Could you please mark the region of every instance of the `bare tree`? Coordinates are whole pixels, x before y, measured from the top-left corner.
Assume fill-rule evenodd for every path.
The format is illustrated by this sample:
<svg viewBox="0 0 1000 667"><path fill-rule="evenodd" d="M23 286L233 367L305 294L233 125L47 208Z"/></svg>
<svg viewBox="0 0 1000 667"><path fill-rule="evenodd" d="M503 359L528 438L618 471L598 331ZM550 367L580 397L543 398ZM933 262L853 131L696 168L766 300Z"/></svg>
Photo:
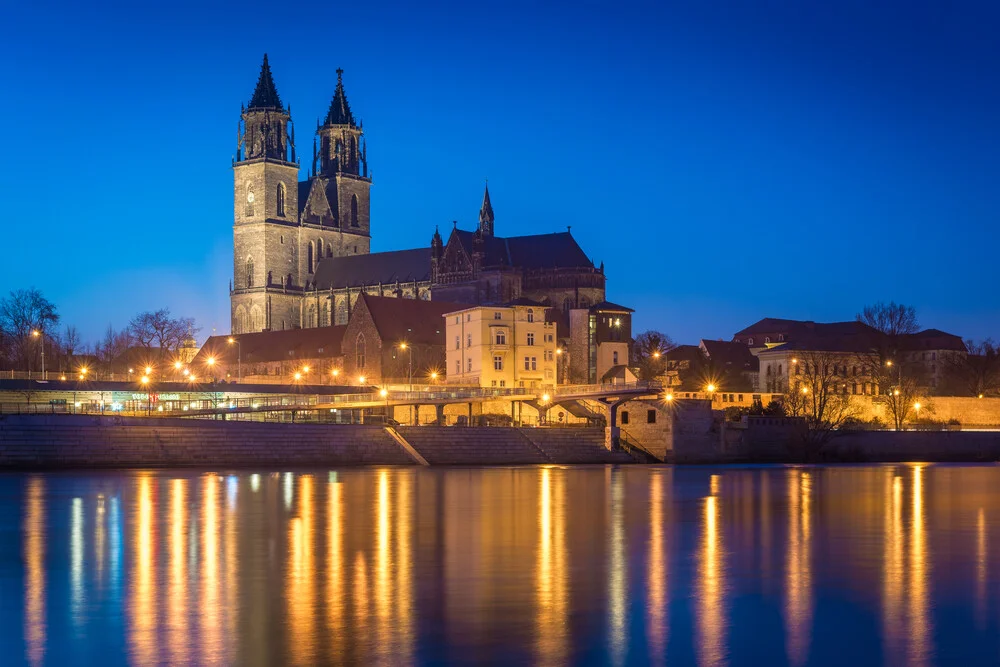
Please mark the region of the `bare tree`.
<svg viewBox="0 0 1000 667"><path fill-rule="evenodd" d="M134 343L129 329L117 331L109 324L104 336L97 345L95 351L97 357L106 372L113 373L121 366L127 364L127 353Z"/></svg>
<svg viewBox="0 0 1000 667"><path fill-rule="evenodd" d="M851 402L848 387L849 364L844 355L821 351L805 351L797 359L795 374L790 377L785 401L790 415L805 417L815 440L824 441L831 431L838 428L850 417L855 416L856 409Z"/></svg>
<svg viewBox="0 0 1000 667"><path fill-rule="evenodd" d="M11 291L8 297L0 300L0 327L10 346L16 365L26 364L42 349L38 346L47 344L45 333L59 322L59 316L54 305L45 298L40 291L33 287ZM42 333L38 340L31 335L34 330Z"/></svg>
<svg viewBox="0 0 1000 667"><path fill-rule="evenodd" d="M164 308L156 311L146 311L135 316L128 325L128 330L135 343L145 348L149 356L153 356L155 347L155 354L161 364L168 354L176 352L187 337L195 334L198 330L192 318L183 317L177 318L171 317L170 309Z"/></svg>
<svg viewBox="0 0 1000 667"><path fill-rule="evenodd" d="M639 334L634 338L631 349L631 364L639 367L639 374L642 379L651 380L662 374L665 369L665 353L677 346L668 335L658 331L651 330Z"/></svg>
<svg viewBox="0 0 1000 667"><path fill-rule="evenodd" d="M1000 394L1000 348L991 338L978 342L971 340L965 341L967 355L953 354L945 358L945 371L941 388L943 393L964 396L983 396Z"/></svg>
<svg viewBox="0 0 1000 667"><path fill-rule="evenodd" d="M857 321L862 322L885 335L891 337L896 337L906 334L916 333L919 329L915 309L911 306L902 305L891 301L887 304L880 302L865 307L862 312L857 315Z"/></svg>

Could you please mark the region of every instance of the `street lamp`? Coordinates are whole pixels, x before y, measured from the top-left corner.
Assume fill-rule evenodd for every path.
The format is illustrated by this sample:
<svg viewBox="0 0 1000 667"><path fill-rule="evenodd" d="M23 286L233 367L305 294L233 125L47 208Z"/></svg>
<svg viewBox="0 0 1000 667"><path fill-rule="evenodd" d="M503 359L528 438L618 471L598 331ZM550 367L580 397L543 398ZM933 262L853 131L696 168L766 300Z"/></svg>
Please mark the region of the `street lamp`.
<svg viewBox="0 0 1000 667"><path fill-rule="evenodd" d="M359 384L364 385L366 381L366 377L363 375L362 375L358 377Z"/></svg>
<svg viewBox="0 0 1000 667"><path fill-rule="evenodd" d="M438 374L435 370L430 373L430 379L435 383L438 377Z"/></svg>
<svg viewBox="0 0 1000 667"><path fill-rule="evenodd" d="M32 330L31 334L34 338L39 339L41 352L41 369L42 379L45 380L45 366L44 343L44 336L40 330Z"/></svg>
<svg viewBox="0 0 1000 667"><path fill-rule="evenodd" d="M238 381L241 381L241 344L240 340L231 336L228 338L228 342L230 345L235 344L237 345L238 355Z"/></svg>
<svg viewBox="0 0 1000 667"><path fill-rule="evenodd" d="M147 395L147 417L151 416L150 415L151 409L151 397L148 386L150 381L149 375L144 375L140 380L141 384L146 391Z"/></svg>
<svg viewBox="0 0 1000 667"><path fill-rule="evenodd" d="M405 350L409 353L408 362L408 379L409 391L412 391L412 347L405 342L401 342L399 346L401 350Z"/></svg>
<svg viewBox="0 0 1000 667"><path fill-rule="evenodd" d="M338 377L340 372L339 369L334 368L331 372L332 377L335 379Z"/></svg>
<svg viewBox="0 0 1000 667"><path fill-rule="evenodd" d="M714 383L710 383L706 386L706 390L709 395L710 402L714 402L714 393L717 388Z"/></svg>

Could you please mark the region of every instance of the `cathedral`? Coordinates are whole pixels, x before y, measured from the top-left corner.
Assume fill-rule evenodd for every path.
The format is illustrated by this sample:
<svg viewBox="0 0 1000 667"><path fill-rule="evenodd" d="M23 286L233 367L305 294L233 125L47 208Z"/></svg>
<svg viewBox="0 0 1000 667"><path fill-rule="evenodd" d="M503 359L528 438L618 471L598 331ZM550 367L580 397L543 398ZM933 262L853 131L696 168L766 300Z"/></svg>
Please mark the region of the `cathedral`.
<svg viewBox="0 0 1000 667"><path fill-rule="evenodd" d="M551 307L562 337L568 329L570 310L587 308L605 301L604 266L596 267L569 232L500 238L494 234L494 213L488 189L484 192L477 229L468 232L453 225L446 242L436 228L428 247L371 253L370 176L363 125L352 114L343 83L343 70L337 69L337 81L330 107L314 134L311 166L302 182L290 106L283 105L265 54L255 90L247 106L242 108L234 163L234 277L230 288L232 332L237 334L346 324L359 294L474 304L504 303L525 298Z"/></svg>

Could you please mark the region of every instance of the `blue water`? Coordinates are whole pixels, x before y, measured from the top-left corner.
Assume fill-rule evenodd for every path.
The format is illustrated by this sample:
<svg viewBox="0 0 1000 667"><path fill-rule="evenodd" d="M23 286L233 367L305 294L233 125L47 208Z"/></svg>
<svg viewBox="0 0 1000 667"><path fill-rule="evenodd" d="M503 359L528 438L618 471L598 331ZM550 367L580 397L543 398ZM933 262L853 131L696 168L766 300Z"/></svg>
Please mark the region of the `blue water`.
<svg viewBox="0 0 1000 667"><path fill-rule="evenodd" d="M899 465L827 467L525 467L478 469L365 469L247 473L173 471L0 474L0 664L474 664L869 665L994 665L1000 663L1000 467Z"/></svg>

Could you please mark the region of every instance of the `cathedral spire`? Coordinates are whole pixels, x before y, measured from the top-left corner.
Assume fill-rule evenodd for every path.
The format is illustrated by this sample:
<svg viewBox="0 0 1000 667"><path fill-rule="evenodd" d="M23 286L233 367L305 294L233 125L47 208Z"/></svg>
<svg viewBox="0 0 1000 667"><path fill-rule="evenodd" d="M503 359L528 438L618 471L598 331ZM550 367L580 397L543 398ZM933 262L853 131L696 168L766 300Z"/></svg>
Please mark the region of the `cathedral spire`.
<svg viewBox="0 0 1000 667"><path fill-rule="evenodd" d="M334 95L327 115L325 121L325 125L347 125L351 127L357 127L348 102L346 96L343 84L342 77L344 71L341 67L336 70L338 80Z"/></svg>
<svg viewBox="0 0 1000 667"><path fill-rule="evenodd" d="M259 109L272 108L283 112L283 107L274 83L271 71L269 66L267 54L265 52L258 80L254 93L249 104L249 109Z"/></svg>
<svg viewBox="0 0 1000 667"><path fill-rule="evenodd" d="M485 187L483 200L479 216L479 231L484 236L492 236L494 229L494 214L491 203L487 184Z"/></svg>

